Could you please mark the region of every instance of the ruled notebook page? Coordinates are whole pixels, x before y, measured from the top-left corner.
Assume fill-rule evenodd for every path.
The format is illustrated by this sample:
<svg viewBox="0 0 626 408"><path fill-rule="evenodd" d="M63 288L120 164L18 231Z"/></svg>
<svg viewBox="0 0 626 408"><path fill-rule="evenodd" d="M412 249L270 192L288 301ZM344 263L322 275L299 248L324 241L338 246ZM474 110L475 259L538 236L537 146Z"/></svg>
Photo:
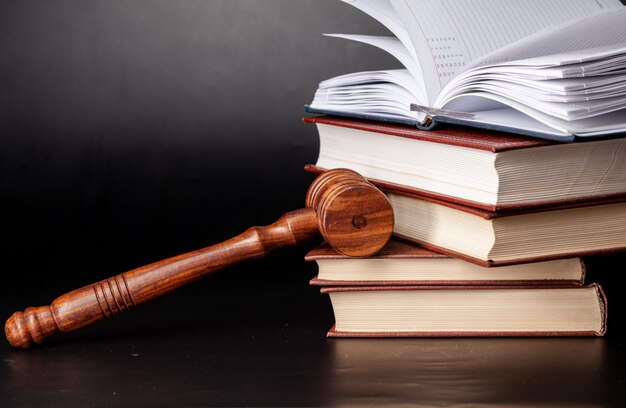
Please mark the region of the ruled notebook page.
<svg viewBox="0 0 626 408"><path fill-rule="evenodd" d="M471 62L500 48L545 28L557 25L613 8L622 7L620 0L439 0L390 0L398 16L409 33L425 79L429 103L433 104L439 92L456 74L465 70Z"/></svg>

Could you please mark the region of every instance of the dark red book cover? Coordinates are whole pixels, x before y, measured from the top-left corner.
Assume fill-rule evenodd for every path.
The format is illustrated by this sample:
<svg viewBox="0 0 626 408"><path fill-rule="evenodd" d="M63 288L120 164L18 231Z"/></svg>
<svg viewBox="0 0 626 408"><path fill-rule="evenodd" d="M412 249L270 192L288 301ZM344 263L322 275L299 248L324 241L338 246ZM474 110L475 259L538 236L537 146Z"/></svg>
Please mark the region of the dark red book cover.
<svg viewBox="0 0 626 408"><path fill-rule="evenodd" d="M521 286L530 285L563 286L581 286L584 282L586 269L582 258L577 258L581 265L579 279L563 280L513 280L504 278L500 280L487 279L461 280L431 280L344 280L332 280L316 277L309 282L312 286L397 286L401 285L408 286L424 285L431 286L445 285L449 286L460 285L473 285L478 286L493 285L504 286L509 285ZM370 257L376 259L450 259L450 256L430 250L418 245L393 239L377 253ZM350 258L335 251L328 243L324 242L312 250L305 256L305 260L310 262L328 259L341 259L349 261Z"/></svg>

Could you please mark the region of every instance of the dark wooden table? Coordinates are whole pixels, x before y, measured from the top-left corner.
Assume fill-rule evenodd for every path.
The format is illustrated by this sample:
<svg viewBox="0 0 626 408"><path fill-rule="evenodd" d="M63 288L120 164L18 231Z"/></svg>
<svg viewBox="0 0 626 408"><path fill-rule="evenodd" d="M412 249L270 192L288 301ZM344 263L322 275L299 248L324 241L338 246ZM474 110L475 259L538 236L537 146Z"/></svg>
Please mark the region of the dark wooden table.
<svg viewBox="0 0 626 408"><path fill-rule="evenodd" d="M46 346L27 351L12 350L5 342L1 346L0 407L61 406L188 406L363 406L454 405L623 406L626 401L626 336L620 332L624 301L619 298L619 271L606 272L607 264L624 256L594 258L589 262L590 278L604 283L609 301L609 331L605 338L503 339L327 339L324 334L333 322L329 300L306 282L315 275L315 266L302 261L304 248L291 248L280 251L271 258L240 265L110 321L81 331L53 338ZM43 303L56 295L42 284L40 293L19 294L25 285L4 293L2 304L4 316L38 298Z"/></svg>

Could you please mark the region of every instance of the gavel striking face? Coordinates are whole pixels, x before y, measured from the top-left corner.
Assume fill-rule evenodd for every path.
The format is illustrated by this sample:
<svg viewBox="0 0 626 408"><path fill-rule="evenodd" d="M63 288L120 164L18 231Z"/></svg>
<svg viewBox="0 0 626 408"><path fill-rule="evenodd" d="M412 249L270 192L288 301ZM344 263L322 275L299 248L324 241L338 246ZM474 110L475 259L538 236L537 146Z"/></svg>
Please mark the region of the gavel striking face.
<svg viewBox="0 0 626 408"><path fill-rule="evenodd" d="M373 254L384 246L393 231L393 213L386 196L358 174L350 170L336 169L319 175L309 188L306 199L306 208L285 214L273 224L263 227L253 227L236 237L218 244L141 267L67 293L54 300L50 306L31 307L22 312L15 312L5 323L5 335L13 347L26 348L42 343L46 338L59 331L70 332L130 310L139 305L200 279L213 272L247 259L262 258L274 249L287 245L297 245L320 235L339 252L349 256L361 257Z"/></svg>

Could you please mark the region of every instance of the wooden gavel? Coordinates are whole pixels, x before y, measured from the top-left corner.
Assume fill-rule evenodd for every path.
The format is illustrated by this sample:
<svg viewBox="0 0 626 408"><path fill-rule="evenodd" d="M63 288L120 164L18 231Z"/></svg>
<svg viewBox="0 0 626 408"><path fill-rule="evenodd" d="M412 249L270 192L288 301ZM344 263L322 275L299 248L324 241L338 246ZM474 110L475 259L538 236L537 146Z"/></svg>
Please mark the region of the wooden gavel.
<svg viewBox="0 0 626 408"><path fill-rule="evenodd" d="M262 258L274 249L287 245L297 245L320 235L337 251L349 256L361 257L373 254L384 246L393 232L393 212L385 195L356 172L342 168L324 173L316 178L307 192L306 208L284 214L278 221L266 227L253 227L236 237L218 244L147 265L81 288L58 297L50 306L30 307L23 312L15 312L5 323L5 333L10 345L20 348L27 348L40 343L57 332L70 332L130 310L139 305L207 276L211 272L219 270L244 260Z"/></svg>

